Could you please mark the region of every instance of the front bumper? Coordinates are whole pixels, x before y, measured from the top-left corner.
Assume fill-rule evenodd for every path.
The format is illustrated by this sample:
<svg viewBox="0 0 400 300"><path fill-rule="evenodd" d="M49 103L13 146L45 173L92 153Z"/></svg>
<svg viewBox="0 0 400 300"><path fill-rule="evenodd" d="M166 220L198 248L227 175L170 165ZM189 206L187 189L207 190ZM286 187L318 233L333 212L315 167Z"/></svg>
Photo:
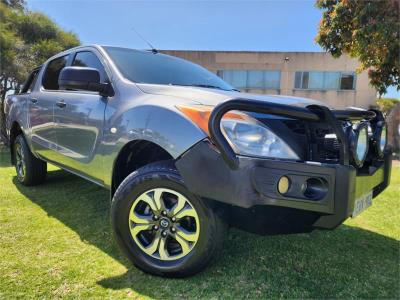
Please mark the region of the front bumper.
<svg viewBox="0 0 400 300"><path fill-rule="evenodd" d="M382 112L371 110L334 110L318 105L312 105L305 108L274 103L243 99L233 99L217 105L210 115L209 124L210 141L202 141L189 150L177 161L176 165L189 189L195 194L229 204L235 207L248 208L259 206L284 208L298 212L305 212L317 217L312 222L312 227L332 229L339 225L352 214L356 200L371 193L374 198L389 185L391 171L391 156L389 150L381 157L372 151L365 166L357 169L353 166L351 153L354 149L352 141L343 126L343 122L347 124L356 121L367 121L373 128L380 122L385 122ZM221 120L226 113L233 110L276 115L312 123L323 123L331 128L339 145L339 159L335 164L314 162L313 158L300 161L288 161L240 156L236 154L221 130ZM278 192L278 181L286 175L291 187L285 192ZM372 138L369 143L377 143Z"/></svg>
<svg viewBox="0 0 400 300"><path fill-rule="evenodd" d="M238 166L234 170L228 166L217 149L207 141L202 141L185 153L176 163L178 169L184 180L185 184L191 192L199 196L215 200L242 208L249 208L257 206L278 206L317 213L319 216L312 226L316 228L332 229L338 226L352 214L355 200L371 191L374 198L387 187L389 183L391 170L391 156L389 150L382 160L376 161L375 166L369 168L368 173L358 174L356 168L350 165L330 164L325 164L309 162L295 162L238 156ZM306 197L307 183L309 179L316 179L323 183L323 193L317 198ZM283 176L288 177L291 183L289 191L283 195L278 192L278 181Z"/></svg>

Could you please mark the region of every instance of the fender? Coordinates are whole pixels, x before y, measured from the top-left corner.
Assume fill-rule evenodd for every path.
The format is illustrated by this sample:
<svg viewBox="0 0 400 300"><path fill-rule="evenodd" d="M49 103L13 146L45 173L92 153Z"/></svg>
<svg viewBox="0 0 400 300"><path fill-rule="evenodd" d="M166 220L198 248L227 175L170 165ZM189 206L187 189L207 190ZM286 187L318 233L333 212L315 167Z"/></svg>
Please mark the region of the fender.
<svg viewBox="0 0 400 300"><path fill-rule="evenodd" d="M118 156L123 147L130 142L137 140L142 140L151 142L159 146L171 155L175 159L179 157L190 148L206 137L206 134L176 108L177 99L163 96L153 96L152 99L143 99L143 104L137 105L124 103L132 107L126 110L123 104L110 103L107 107L105 115L105 119L104 135L100 150L103 155L104 185L109 188L111 185L113 167ZM169 104L162 107L154 103L160 101ZM142 98L149 98L148 94Z"/></svg>
<svg viewBox="0 0 400 300"><path fill-rule="evenodd" d="M30 138L30 130L28 114L28 99L27 95L24 94L20 95L12 95L8 96L5 100L6 130L8 138L10 138L11 132L12 127L15 122L18 123L26 138L26 141L31 151L33 152Z"/></svg>

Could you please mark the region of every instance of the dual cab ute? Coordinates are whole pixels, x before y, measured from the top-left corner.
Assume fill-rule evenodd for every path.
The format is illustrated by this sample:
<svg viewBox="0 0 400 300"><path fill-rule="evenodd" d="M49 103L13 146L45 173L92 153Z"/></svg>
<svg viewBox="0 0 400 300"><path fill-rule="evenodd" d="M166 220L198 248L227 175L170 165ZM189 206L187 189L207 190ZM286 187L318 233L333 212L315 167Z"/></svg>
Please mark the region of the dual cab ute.
<svg viewBox="0 0 400 300"><path fill-rule="evenodd" d="M229 225L262 234L305 232L318 228L333 229L349 217L356 215L371 204L373 199L389 185L391 158L386 142L386 128L384 116L380 111L358 109L332 110L319 102L296 97L255 95L238 92L220 78L196 64L152 51L142 51L106 46L86 46L68 50L53 57L32 72L20 93L8 97L5 108L7 117L6 126L12 147L11 156L20 183L28 186L43 183L48 162L110 190L111 198L111 218L116 240L125 253L137 267L152 274L178 277L189 276L205 268L213 259L221 248Z"/></svg>

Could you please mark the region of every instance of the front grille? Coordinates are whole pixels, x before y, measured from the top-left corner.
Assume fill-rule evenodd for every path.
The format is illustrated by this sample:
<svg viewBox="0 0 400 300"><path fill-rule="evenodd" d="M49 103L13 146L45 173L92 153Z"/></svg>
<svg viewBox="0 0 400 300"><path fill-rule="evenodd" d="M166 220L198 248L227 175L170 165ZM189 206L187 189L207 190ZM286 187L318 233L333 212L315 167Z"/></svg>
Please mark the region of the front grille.
<svg viewBox="0 0 400 300"><path fill-rule="evenodd" d="M318 146L319 150L318 152L319 160L325 162L330 161L334 161L335 163L338 159L340 154L340 143L336 137L337 136L331 137L328 136L330 135L326 136Z"/></svg>
<svg viewBox="0 0 400 300"><path fill-rule="evenodd" d="M297 136L301 135L301 137L303 147L307 148L304 159L309 161L313 161L327 163L336 163L339 161L340 151L340 143L334 134L333 129L324 123L309 123L296 120L284 120L283 123Z"/></svg>
<svg viewBox="0 0 400 300"><path fill-rule="evenodd" d="M337 138L333 128L328 124L324 122L309 122L301 120L289 119L281 119L261 118L258 116L258 120L263 123L271 129L287 143L299 156L302 160L315 162L336 164L340 162L341 149L342 145ZM348 121L341 121L341 125L343 126L345 132L348 132L355 123ZM369 166L371 162L367 160L364 164L364 166Z"/></svg>
<svg viewBox="0 0 400 300"><path fill-rule="evenodd" d="M304 135L305 137L306 131L304 122L298 121L287 120L283 122L290 128L290 130L297 134Z"/></svg>

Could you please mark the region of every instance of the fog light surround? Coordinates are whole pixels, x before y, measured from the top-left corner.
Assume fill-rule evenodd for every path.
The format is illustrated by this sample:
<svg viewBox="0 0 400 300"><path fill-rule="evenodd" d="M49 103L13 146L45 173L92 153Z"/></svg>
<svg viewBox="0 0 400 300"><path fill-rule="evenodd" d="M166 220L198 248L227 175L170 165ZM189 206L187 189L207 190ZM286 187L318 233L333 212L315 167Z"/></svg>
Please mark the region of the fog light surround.
<svg viewBox="0 0 400 300"><path fill-rule="evenodd" d="M362 167L363 164L367 156L369 145L369 137L368 132L369 122L363 122L356 125L351 132L350 141L350 148L352 159L354 163L357 167Z"/></svg>

